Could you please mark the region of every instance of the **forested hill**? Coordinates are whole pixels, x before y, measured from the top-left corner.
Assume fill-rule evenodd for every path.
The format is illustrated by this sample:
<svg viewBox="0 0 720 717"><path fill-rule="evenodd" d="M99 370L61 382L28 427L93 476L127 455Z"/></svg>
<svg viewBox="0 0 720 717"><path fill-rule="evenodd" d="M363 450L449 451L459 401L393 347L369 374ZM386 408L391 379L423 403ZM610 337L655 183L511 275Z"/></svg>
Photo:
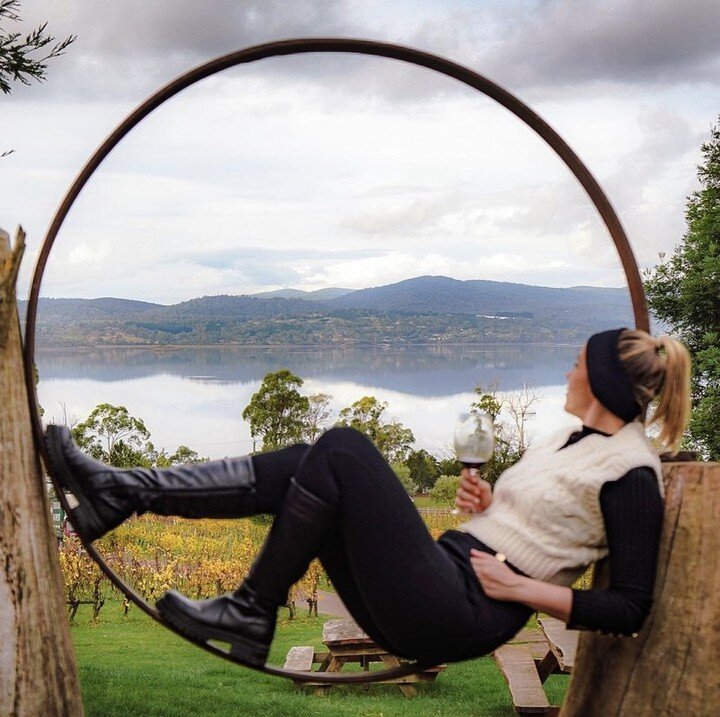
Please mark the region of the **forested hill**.
<svg viewBox="0 0 720 717"><path fill-rule="evenodd" d="M170 306L116 298L82 299L40 299L38 316L38 341L41 345L74 346L105 344L328 344L461 342L466 343L513 342L580 342L591 331L633 323L628 290L591 287L554 288L485 280L461 281L444 277L424 276L384 286L359 290L335 289L322 292L285 291L254 295L201 297ZM25 302L20 302L21 314L25 312Z"/></svg>
<svg viewBox="0 0 720 717"><path fill-rule="evenodd" d="M332 303L337 306L378 310L423 311L438 313L465 313L495 315L507 313L522 313L553 310L562 312L579 310L588 311L590 316L599 316L598 308L604 305L607 310L621 313L629 311L629 292L625 289L612 289L588 287L554 288L513 283L482 280L462 281L440 276L423 276L384 286L358 290L337 298Z"/></svg>

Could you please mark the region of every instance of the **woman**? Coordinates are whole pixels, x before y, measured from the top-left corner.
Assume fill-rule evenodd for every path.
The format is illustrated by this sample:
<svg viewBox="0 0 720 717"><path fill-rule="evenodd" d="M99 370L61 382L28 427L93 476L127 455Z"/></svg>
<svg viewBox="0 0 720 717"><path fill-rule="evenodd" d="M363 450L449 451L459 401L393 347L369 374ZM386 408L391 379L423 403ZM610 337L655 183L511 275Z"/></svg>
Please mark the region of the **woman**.
<svg viewBox="0 0 720 717"><path fill-rule="evenodd" d="M569 374L565 410L583 420L582 430L569 427L534 445L496 481L494 495L489 484L464 469L455 504L474 517L434 541L394 473L366 437L350 428L329 429L313 446L297 445L270 453L167 469L114 469L87 457L73 445L67 427L48 426L47 443L56 474L80 502L71 517L84 538L94 540L137 511L189 517L241 517L261 512L277 514L262 550L237 591L198 602L171 590L156 603L164 620L196 640L226 640L237 658L252 666L264 665L274 632L277 609L315 556L320 559L335 588L360 626L379 644L391 652L427 664L462 660L488 653L514 636L536 609L566 621L569 627L630 635L639 630L651 606L663 509L661 468L657 453L643 431L649 402L659 399L650 423L660 423L659 443L676 452L689 415L689 355L682 345L668 336L656 339L641 331L618 329L591 335ZM609 553L611 579L608 590L576 591L569 587L590 563Z"/></svg>

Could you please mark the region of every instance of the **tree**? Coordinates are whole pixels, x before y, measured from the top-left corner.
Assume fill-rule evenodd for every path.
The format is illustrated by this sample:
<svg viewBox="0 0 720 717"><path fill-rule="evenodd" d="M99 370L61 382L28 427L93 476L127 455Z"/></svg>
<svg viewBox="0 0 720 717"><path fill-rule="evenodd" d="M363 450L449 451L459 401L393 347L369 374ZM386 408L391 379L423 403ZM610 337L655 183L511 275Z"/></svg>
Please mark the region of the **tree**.
<svg viewBox="0 0 720 717"><path fill-rule="evenodd" d="M439 477L440 473L437 460L424 449L413 451L412 450L404 462L410 470L410 477L412 481L421 491L425 492L432 488Z"/></svg>
<svg viewBox="0 0 720 717"><path fill-rule="evenodd" d="M536 389L523 382L522 389L516 393L510 395L505 398L505 406L513 424L514 433L517 438L517 444L516 449L518 453L523 454L530 442L527 437L526 430L526 422L534 416L536 412L531 408L542 398L542 394Z"/></svg>
<svg viewBox="0 0 720 717"><path fill-rule="evenodd" d="M44 81L48 61L63 54L67 47L76 40L76 36L69 36L56 44L54 36L46 34L47 23L44 23L22 39L20 32L9 32L0 24L0 91L6 95L12 92L11 82L16 81L26 85L30 84L31 80ZM4 21L19 22L19 0L0 0L0 23ZM0 158L10 155L14 150L0 151ZM45 54L38 57L35 53L45 49Z"/></svg>
<svg viewBox="0 0 720 717"><path fill-rule="evenodd" d="M414 492L415 487L410 476L410 470L405 463L397 462L391 464L391 467L398 479L408 493L409 494Z"/></svg>
<svg viewBox="0 0 720 717"><path fill-rule="evenodd" d="M180 445L173 454L167 454L164 448L157 452L152 443L148 443L146 448L145 455L150 461L152 465L160 468L187 465L204 461L209 459L200 456L196 451L184 445Z"/></svg>
<svg viewBox="0 0 720 717"><path fill-rule="evenodd" d="M414 435L410 429L405 427L398 421L392 421L381 426L381 430L378 439L378 447L380 451L390 463L400 462L404 460L408 454L415 439Z"/></svg>
<svg viewBox="0 0 720 717"><path fill-rule="evenodd" d="M459 476L462 470L463 466L462 464L453 453L452 455L438 459L438 465L441 475L448 476Z"/></svg>
<svg viewBox="0 0 720 717"><path fill-rule="evenodd" d="M496 420L503 406L503 400L498 397L498 385L497 381L492 381L486 388L481 384L477 384L474 389L477 399L471 405L471 412L483 411L489 414L494 422Z"/></svg>
<svg viewBox="0 0 720 717"><path fill-rule="evenodd" d="M332 396L324 393L319 393L308 396L309 406L306 414L305 423L302 434L303 439L312 444L326 428L331 415L331 411L329 407Z"/></svg>
<svg viewBox="0 0 720 717"><path fill-rule="evenodd" d="M498 394L497 383L493 382L486 387L479 384L474 389L477 399L471 405L471 411L485 411L493 418L494 438L494 448L492 458L482 467L482 475L484 479L491 483L495 482L502 472L518 461L521 455L519 448L518 436L511 431L503 421L499 419L501 411L508 399Z"/></svg>
<svg viewBox="0 0 720 717"><path fill-rule="evenodd" d="M274 450L301 441L307 426L307 419L310 408L310 401L306 396L302 396L297 389L303 385L303 380L285 368L278 371L266 374L258 390L252 396L249 403L243 411L242 418L250 422L250 430L252 437L262 439L261 451Z"/></svg>
<svg viewBox="0 0 720 717"><path fill-rule="evenodd" d="M76 425L72 430L73 438L79 447L97 459L114 466L123 467L148 464L145 454L150 434L143 421L131 415L126 407L103 403L95 407L86 420Z"/></svg>
<svg viewBox="0 0 720 717"><path fill-rule="evenodd" d="M454 504L455 497L460 484L460 476L455 476L441 475L435 483L430 493L434 501L442 503Z"/></svg>
<svg viewBox="0 0 720 717"><path fill-rule="evenodd" d="M41 82L46 79L47 62L64 54L68 46L75 41L76 36L72 35L57 43L54 36L46 34L47 23L44 23L22 39L20 32L9 32L0 24L0 91L8 95L12 90L11 82L17 81L28 86L33 80ZM20 0L0 0L0 21L20 22L19 14Z"/></svg>
<svg viewBox="0 0 720 717"><path fill-rule="evenodd" d="M389 463L401 462L405 460L415 439L412 431L396 421L386 423L381 419L382 415L387 408L387 403L381 403L373 396L366 396L356 401L352 405L341 410L336 425L352 427L368 436Z"/></svg>
<svg viewBox="0 0 720 717"><path fill-rule="evenodd" d="M686 345L692 357L692 412L685 446L699 451L706 460L720 460L720 325L720 121L711 128L710 140L702 144L703 161L697 172L701 187L689 196L686 207L686 233L671 255L661 253L659 265L645 271L645 289L650 308L656 317L670 325L674 334Z"/></svg>
<svg viewBox="0 0 720 717"><path fill-rule="evenodd" d="M126 407L103 403L95 407L86 420L77 424L70 430L77 445L96 459L117 467L133 467L137 466L161 468L203 461L196 451L184 445L179 446L174 453L168 454L164 448L158 452L150 440L150 433L142 420L131 415Z"/></svg>
<svg viewBox="0 0 720 717"><path fill-rule="evenodd" d="M0 413L0 550L3 566L0 575L0 714L9 717L40 714L55 717L83 714L75 658L67 622L63 618L65 604L55 539L48 516L47 496L34 442L23 365L21 338L16 297L16 282L24 249L24 232L18 228L15 244L11 249L9 236L0 229Z"/></svg>

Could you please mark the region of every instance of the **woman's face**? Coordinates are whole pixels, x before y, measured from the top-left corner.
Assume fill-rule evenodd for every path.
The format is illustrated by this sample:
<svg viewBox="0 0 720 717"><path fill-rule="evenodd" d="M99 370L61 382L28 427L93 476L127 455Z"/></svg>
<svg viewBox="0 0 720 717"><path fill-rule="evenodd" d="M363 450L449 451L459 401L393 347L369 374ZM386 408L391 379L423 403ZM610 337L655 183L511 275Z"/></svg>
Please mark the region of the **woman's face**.
<svg viewBox="0 0 720 717"><path fill-rule="evenodd" d="M565 409L568 412L582 419L583 418L593 402L594 398L590 387L586 364L585 355L586 348L584 345L578 354L577 358L573 367L566 375L568 383L566 396Z"/></svg>

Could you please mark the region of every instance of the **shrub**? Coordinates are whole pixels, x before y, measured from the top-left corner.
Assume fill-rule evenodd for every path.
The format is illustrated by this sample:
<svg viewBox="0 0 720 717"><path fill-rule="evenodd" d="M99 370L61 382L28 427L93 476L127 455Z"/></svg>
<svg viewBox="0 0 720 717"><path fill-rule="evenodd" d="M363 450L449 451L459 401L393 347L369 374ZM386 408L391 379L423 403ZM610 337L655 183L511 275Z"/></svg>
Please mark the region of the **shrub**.
<svg viewBox="0 0 720 717"><path fill-rule="evenodd" d="M460 477L443 475L438 478L430 493L434 501L445 503L453 503L455 498L456 492L460 484Z"/></svg>
<svg viewBox="0 0 720 717"><path fill-rule="evenodd" d="M403 463L398 462L396 463L390 464L398 479L409 494L413 494L415 486L411 478L411 472L409 467Z"/></svg>

